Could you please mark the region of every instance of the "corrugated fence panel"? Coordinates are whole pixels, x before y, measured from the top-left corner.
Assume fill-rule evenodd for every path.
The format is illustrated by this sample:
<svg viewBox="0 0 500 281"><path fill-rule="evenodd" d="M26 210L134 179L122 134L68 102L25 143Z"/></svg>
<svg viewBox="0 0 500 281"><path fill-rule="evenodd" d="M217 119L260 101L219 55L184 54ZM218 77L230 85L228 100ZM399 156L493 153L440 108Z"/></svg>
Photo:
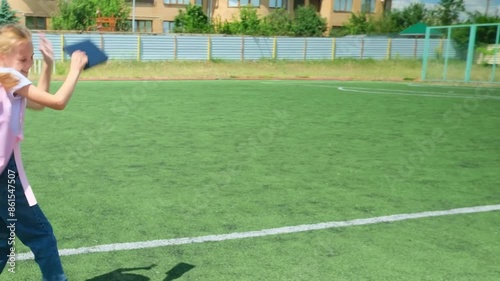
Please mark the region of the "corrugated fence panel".
<svg viewBox="0 0 500 281"><path fill-rule="evenodd" d="M332 51L333 39L331 38L307 38L306 60L307 59L332 60Z"/></svg>
<svg viewBox="0 0 500 281"><path fill-rule="evenodd" d="M304 59L305 49L306 45L305 42L305 38L283 38L279 37L281 38L277 38L276 57L277 59L300 60Z"/></svg>
<svg viewBox="0 0 500 281"><path fill-rule="evenodd" d="M89 40L91 41L100 48L102 49L102 40L101 35L97 34L68 34L64 35L64 46L71 45L85 40ZM65 59L69 59L69 56L66 54L64 54Z"/></svg>
<svg viewBox="0 0 500 281"><path fill-rule="evenodd" d="M114 35L112 36L106 35L103 36L104 47L103 49L110 59L131 60L137 60L138 56L139 48L139 37L136 35Z"/></svg>
<svg viewBox="0 0 500 281"><path fill-rule="evenodd" d="M211 58L214 59L237 60L242 60L242 37L231 37L215 36L211 36Z"/></svg>
<svg viewBox="0 0 500 281"><path fill-rule="evenodd" d="M46 38L52 43L55 60L70 59L61 49L65 46L86 40L90 40L100 48L104 50L111 59L128 60L171 60L175 59L184 60L206 60L210 59L239 60L243 59L248 60L269 59L273 58L273 51L276 51L276 59L294 60L313 59L332 59L333 54L337 58L363 58L386 59L388 50L389 39L391 41L390 58L422 58L425 45L425 39L401 38L390 39L386 38L335 38L335 50L332 50L334 38L308 38L276 37L276 50L274 50L274 38L264 37L214 35L206 36L182 35L162 35L158 36L144 35L102 34L46 34ZM429 58L445 57L447 42L450 42L447 57L457 59L458 53L454 42L440 39L430 39L429 44ZM34 33L33 38L35 52L34 59L39 60L43 58L39 50L40 34Z"/></svg>
<svg viewBox="0 0 500 281"><path fill-rule="evenodd" d="M177 44L177 59L182 60L207 60L208 56L208 40L207 36L186 36L176 36Z"/></svg>
<svg viewBox="0 0 500 281"><path fill-rule="evenodd" d="M243 37L244 47L244 59L247 60L272 59L273 45L273 38L259 37Z"/></svg>
<svg viewBox="0 0 500 281"><path fill-rule="evenodd" d="M142 36L141 39L141 60L147 61L154 60L174 60L174 51L175 53L174 46L175 48L174 36Z"/></svg>
<svg viewBox="0 0 500 281"><path fill-rule="evenodd" d="M387 52L389 41L389 39L385 38L364 38L363 41L363 58L380 59L386 59L387 57Z"/></svg>
<svg viewBox="0 0 500 281"><path fill-rule="evenodd" d="M336 38L336 43L335 58L361 58L361 39L359 38Z"/></svg>
<svg viewBox="0 0 500 281"><path fill-rule="evenodd" d="M399 39L397 38L392 40L391 53L391 58L413 58L415 57L414 52L416 42L415 39Z"/></svg>

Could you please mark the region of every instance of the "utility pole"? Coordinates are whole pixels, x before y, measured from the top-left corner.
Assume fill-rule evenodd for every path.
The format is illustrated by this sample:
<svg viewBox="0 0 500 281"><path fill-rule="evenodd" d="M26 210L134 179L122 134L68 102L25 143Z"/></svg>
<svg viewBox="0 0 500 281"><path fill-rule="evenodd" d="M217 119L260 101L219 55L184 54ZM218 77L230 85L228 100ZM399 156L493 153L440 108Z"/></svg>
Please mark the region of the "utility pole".
<svg viewBox="0 0 500 281"><path fill-rule="evenodd" d="M486 5L485 15L488 15L489 11L490 3L491 0L487 0Z"/></svg>
<svg viewBox="0 0 500 281"><path fill-rule="evenodd" d="M135 5L136 7L135 3L135 0L133 0L132 3L132 32L135 33Z"/></svg>

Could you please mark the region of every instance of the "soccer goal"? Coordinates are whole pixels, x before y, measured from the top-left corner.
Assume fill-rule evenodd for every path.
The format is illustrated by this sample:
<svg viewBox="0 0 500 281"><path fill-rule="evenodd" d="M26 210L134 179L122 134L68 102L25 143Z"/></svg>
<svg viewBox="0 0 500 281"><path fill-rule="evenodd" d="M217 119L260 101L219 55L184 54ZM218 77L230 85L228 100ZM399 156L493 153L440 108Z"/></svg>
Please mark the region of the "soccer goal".
<svg viewBox="0 0 500 281"><path fill-rule="evenodd" d="M422 81L465 82L496 83L500 83L500 73L496 69L497 65L500 61L500 47L499 43L500 31L500 23L494 23L490 24L479 24L463 25L441 26L433 26L427 27L425 36L421 78Z"/></svg>

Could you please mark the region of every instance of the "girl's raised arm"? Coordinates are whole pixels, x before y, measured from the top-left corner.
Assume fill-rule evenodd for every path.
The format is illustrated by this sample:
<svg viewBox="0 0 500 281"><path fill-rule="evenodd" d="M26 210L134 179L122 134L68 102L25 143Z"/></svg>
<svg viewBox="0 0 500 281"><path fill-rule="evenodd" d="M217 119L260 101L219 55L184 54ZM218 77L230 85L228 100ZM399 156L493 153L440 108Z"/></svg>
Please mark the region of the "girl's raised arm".
<svg viewBox="0 0 500 281"><path fill-rule="evenodd" d="M37 87L42 90L48 92L50 91L50 86L52 70L54 63L54 54L51 42L47 39L43 33L40 33L39 36L40 36L39 49L42 54L43 58L43 62L42 69L38 83ZM31 109L38 110L43 110L45 107L32 101L28 100L27 107Z"/></svg>
<svg viewBox="0 0 500 281"><path fill-rule="evenodd" d="M88 59L84 52L76 51L71 55L71 65L69 73L60 89L53 95L35 86L31 85L26 86L16 91L16 93L39 105L48 107L53 109L60 110L64 109L68 103L73 93L83 68L86 64Z"/></svg>

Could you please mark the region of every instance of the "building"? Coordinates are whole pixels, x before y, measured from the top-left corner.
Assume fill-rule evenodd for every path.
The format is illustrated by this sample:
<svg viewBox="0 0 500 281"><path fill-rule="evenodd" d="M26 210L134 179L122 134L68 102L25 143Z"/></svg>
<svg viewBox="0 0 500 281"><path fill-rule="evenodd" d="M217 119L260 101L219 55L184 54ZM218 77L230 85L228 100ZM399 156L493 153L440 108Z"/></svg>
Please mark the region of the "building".
<svg viewBox="0 0 500 281"><path fill-rule="evenodd" d="M277 8L284 8L293 12L299 6L311 5L315 7L318 13L327 20L327 26L331 27L340 26L350 18L350 14L363 11L374 14L381 14L391 8L392 0L135 0L135 13L136 31L152 33L168 33L172 29L174 20L179 10L190 2L202 6L209 18L215 21L230 21L234 18L239 16L239 8L250 5L256 7L259 16L265 16ZM50 28L50 17L57 9L57 0L8 0L12 9L16 11L22 23L31 29L45 30Z"/></svg>

